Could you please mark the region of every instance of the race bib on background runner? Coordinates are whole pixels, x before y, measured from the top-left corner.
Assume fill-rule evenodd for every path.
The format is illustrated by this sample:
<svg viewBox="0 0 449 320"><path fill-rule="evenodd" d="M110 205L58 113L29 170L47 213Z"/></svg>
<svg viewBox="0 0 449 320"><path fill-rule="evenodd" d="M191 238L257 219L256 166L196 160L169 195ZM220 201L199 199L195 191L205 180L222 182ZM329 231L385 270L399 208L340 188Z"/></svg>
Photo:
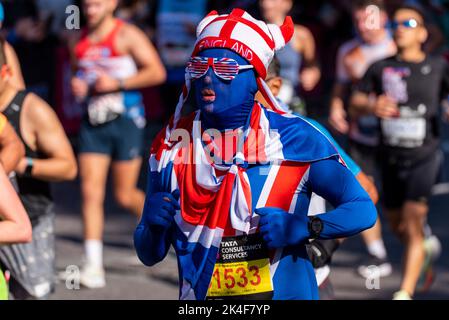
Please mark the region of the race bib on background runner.
<svg viewBox="0 0 449 320"><path fill-rule="evenodd" d="M125 112L125 107L123 103L123 97L122 93L111 93L102 95L94 96L89 99L88 105L88 109L89 122L93 125L99 125L111 121L115 119L120 115Z"/></svg>
<svg viewBox="0 0 449 320"><path fill-rule="evenodd" d="M400 107L400 112L401 116L398 118L385 119L381 121L381 126L384 142L386 144L393 147L412 148L422 147L426 136L426 120L424 117L427 111L427 107L421 104L415 109L405 106Z"/></svg>
<svg viewBox="0 0 449 320"><path fill-rule="evenodd" d="M219 251L219 255L215 267L207 295L207 299L272 299L273 293L273 286L270 271L270 263L268 255L268 250L260 234L253 234L240 236L223 238Z"/></svg>
<svg viewBox="0 0 449 320"><path fill-rule="evenodd" d="M390 146L397 147L410 148L414 148L422 146L426 135L426 123L425 119L421 118L400 118L396 119L389 119L383 120L381 125L385 143Z"/></svg>

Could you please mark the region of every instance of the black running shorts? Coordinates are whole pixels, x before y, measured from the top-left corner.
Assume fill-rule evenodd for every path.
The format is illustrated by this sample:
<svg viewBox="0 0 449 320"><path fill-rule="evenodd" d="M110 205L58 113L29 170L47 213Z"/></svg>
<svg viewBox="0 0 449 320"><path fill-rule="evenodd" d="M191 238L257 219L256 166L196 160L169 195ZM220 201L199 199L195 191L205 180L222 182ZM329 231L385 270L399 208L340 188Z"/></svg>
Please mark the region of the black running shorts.
<svg viewBox="0 0 449 320"><path fill-rule="evenodd" d="M427 202L431 194L432 188L436 183L442 160L439 153L437 152L421 161L413 161L409 159L403 159L389 155L385 155L381 160L382 177L383 199L384 204L387 209L400 209L406 201Z"/></svg>

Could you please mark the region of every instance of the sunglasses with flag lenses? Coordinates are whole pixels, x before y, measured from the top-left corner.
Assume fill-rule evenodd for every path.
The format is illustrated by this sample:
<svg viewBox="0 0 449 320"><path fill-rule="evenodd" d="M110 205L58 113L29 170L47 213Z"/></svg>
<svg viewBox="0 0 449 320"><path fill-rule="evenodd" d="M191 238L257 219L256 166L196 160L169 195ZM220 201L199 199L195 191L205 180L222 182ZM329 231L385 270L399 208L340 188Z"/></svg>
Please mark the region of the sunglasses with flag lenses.
<svg viewBox="0 0 449 320"><path fill-rule="evenodd" d="M252 69L254 67L251 65L239 65L237 61L233 59L229 58L219 58L197 57L191 57L187 65L187 71L193 79L198 79L204 76L211 66L216 75L221 79L229 81L234 79L238 74L240 70Z"/></svg>
<svg viewBox="0 0 449 320"><path fill-rule="evenodd" d="M394 30L396 30L400 27L398 26L402 26L408 29L412 29L416 28L420 25L417 20L413 19L408 19L410 20L398 21L392 21L391 24L391 28Z"/></svg>

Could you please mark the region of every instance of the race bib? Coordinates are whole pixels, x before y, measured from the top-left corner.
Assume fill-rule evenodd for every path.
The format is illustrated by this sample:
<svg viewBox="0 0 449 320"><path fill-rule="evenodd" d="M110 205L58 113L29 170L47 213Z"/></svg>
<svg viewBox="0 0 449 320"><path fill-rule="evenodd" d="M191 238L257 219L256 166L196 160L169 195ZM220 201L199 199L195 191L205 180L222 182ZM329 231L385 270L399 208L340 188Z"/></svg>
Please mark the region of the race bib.
<svg viewBox="0 0 449 320"><path fill-rule="evenodd" d="M111 93L102 95L94 96L89 99L88 107L88 111L89 121L92 125L99 125L113 120L117 118L120 114L124 113L125 109L123 102L123 97L122 93Z"/></svg>
<svg viewBox="0 0 449 320"><path fill-rule="evenodd" d="M216 263L207 295L208 299L272 299L273 293L273 287L270 272L270 264L268 256L268 250L262 238L259 234L223 238L219 251L219 256Z"/></svg>
<svg viewBox="0 0 449 320"><path fill-rule="evenodd" d="M395 147L412 148L419 147L423 145L426 134L426 120L423 118L396 118L383 120L381 122L382 133L384 138L384 141L387 145Z"/></svg>

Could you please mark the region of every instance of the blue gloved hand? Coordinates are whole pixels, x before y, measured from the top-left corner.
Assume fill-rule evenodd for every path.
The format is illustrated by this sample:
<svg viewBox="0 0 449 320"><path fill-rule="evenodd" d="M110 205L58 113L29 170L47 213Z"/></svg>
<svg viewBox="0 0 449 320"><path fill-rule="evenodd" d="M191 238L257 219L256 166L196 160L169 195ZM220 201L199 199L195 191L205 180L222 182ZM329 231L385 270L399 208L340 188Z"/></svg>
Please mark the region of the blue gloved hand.
<svg viewBox="0 0 449 320"><path fill-rule="evenodd" d="M286 246L297 245L307 240L310 236L308 229L308 224L309 220L306 215L290 214L279 208L264 207L264 208L255 209L255 213L260 216L259 228L264 240L267 244L269 248L281 248Z"/></svg>
<svg viewBox="0 0 449 320"><path fill-rule="evenodd" d="M174 217L176 213L176 210L180 210L180 206L178 201L180 194L179 190L174 190L171 194L166 192L159 192L151 195L146 204L142 219L146 225L153 226L158 226L162 227L166 229L170 228L174 221Z"/></svg>

